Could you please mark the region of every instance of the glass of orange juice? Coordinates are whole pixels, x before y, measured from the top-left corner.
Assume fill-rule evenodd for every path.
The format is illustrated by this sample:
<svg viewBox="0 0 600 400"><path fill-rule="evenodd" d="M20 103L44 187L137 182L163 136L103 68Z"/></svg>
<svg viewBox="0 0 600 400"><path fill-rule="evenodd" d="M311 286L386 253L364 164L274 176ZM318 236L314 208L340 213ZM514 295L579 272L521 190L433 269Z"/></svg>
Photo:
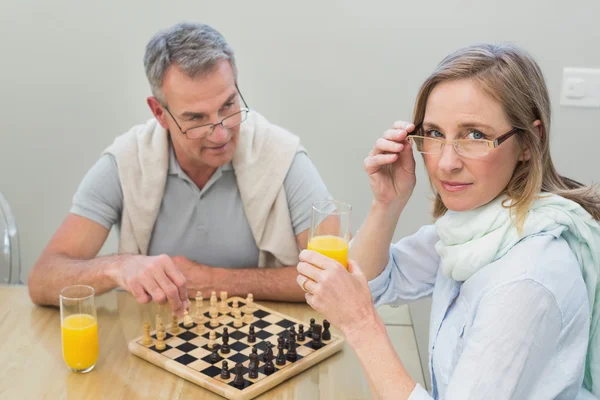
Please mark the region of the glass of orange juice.
<svg viewBox="0 0 600 400"><path fill-rule="evenodd" d="M63 357L66 364L73 371L79 373L85 373L91 371L97 362L99 350L98 341L98 329L95 304L94 299L95 291L93 287L82 285L77 285L64 288L60 293L60 303Z"/></svg>
<svg viewBox="0 0 600 400"><path fill-rule="evenodd" d="M350 223L352 207L350 205L343 202L332 200L326 200L313 203L310 229L307 249L316 251L325 256L334 259L347 268L349 243L351 236Z"/></svg>

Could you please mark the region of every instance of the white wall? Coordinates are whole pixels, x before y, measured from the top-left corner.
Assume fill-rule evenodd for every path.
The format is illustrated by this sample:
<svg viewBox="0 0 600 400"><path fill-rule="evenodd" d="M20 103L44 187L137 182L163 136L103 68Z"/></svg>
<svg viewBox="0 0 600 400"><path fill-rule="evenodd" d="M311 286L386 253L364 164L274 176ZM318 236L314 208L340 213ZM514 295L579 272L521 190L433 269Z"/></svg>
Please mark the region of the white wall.
<svg viewBox="0 0 600 400"><path fill-rule="evenodd" d="M553 153L559 172L586 183L599 180L600 109L568 109L558 106L563 66L600 67L600 2L596 0L542 2L531 0L477 1L473 0L415 1L274 1L232 2L127 0L82 1L4 0L0 4L0 114L0 189L11 203L21 230L23 264L26 274L69 209L71 198L81 178L114 136L151 116L144 99L149 94L142 63L145 44L154 32L183 19L209 23L222 32L237 52L241 90L252 108L300 135L334 196L355 206L355 228L366 215L371 197L361 163L375 140L395 119L409 119L418 86L442 57L458 47L480 41L512 41L528 49L538 60L546 75L554 106L552 135ZM417 190L396 232L399 238L429 221L428 186L421 169Z"/></svg>

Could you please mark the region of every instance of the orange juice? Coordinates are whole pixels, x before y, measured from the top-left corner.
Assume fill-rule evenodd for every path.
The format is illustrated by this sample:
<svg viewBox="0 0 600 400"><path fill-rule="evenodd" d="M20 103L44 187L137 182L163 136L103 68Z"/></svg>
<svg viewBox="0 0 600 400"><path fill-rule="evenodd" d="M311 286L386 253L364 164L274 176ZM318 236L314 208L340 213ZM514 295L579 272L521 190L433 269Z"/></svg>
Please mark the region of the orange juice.
<svg viewBox="0 0 600 400"><path fill-rule="evenodd" d="M62 329L63 357L66 363L71 369L78 370L85 370L95 365L98 357L98 328L96 319L92 316L87 314L74 314L67 317L63 320Z"/></svg>
<svg viewBox="0 0 600 400"><path fill-rule="evenodd" d="M315 251L325 256L335 260L347 268L348 258L348 243L341 237L329 235L325 235L321 236L316 236L311 238L306 249Z"/></svg>

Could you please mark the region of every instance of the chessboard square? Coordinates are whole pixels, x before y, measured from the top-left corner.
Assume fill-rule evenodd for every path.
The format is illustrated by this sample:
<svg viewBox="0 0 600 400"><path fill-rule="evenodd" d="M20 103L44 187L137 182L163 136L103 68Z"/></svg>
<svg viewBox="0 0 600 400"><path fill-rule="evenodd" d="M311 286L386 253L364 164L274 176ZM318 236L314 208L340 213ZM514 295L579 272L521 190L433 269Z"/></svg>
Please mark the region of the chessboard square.
<svg viewBox="0 0 600 400"><path fill-rule="evenodd" d="M161 350L156 349L156 346L154 346L150 347L150 349L158 353L162 353L161 354L171 349L171 347L167 345L166 344L165 349Z"/></svg>
<svg viewBox="0 0 600 400"><path fill-rule="evenodd" d="M246 349L250 346L241 342L238 341L230 345L230 348L234 351L241 352L241 351Z"/></svg>
<svg viewBox="0 0 600 400"><path fill-rule="evenodd" d="M267 346L267 343L270 341L268 340L266 341L262 341L257 343L255 346L257 349L264 352Z"/></svg>
<svg viewBox="0 0 600 400"><path fill-rule="evenodd" d="M176 336L175 336L170 339L165 341L167 343L172 347L177 347L187 342Z"/></svg>
<svg viewBox="0 0 600 400"><path fill-rule="evenodd" d="M221 334L222 334L224 330L225 326L221 325L219 327L213 328L211 329L214 330L216 333ZM231 332L231 329L228 328L228 331Z"/></svg>
<svg viewBox="0 0 600 400"><path fill-rule="evenodd" d="M298 346L296 350L297 354L302 356L304 357L314 352L315 350L311 348L304 346Z"/></svg>
<svg viewBox="0 0 600 400"><path fill-rule="evenodd" d="M204 348L200 347L189 352L190 355L197 358L197 359L201 359L212 353L212 352Z"/></svg>
<svg viewBox="0 0 600 400"><path fill-rule="evenodd" d="M264 340L274 335L272 334L274 333L269 332L266 330L261 330L257 332L256 333L256 337L261 339Z"/></svg>
<svg viewBox="0 0 600 400"><path fill-rule="evenodd" d="M208 339L205 338L201 336L198 337L193 339L188 342L195 345L195 346L200 347L208 343Z"/></svg>
<svg viewBox="0 0 600 400"><path fill-rule="evenodd" d="M189 341L197 337L198 337L198 335L190 331L187 331L178 335L179 338L185 340L185 341Z"/></svg>
<svg viewBox="0 0 600 400"><path fill-rule="evenodd" d="M184 342L184 343L178 346L176 346L176 348L186 353L188 353L197 348L198 347L188 342Z"/></svg>
<svg viewBox="0 0 600 400"><path fill-rule="evenodd" d="M249 356L252 352L252 347L247 347L247 348L240 350L239 353L249 357Z"/></svg>
<svg viewBox="0 0 600 400"><path fill-rule="evenodd" d="M234 321L234 318L233 318L229 316L223 316L218 319L220 323L224 325L228 325L230 323Z"/></svg>
<svg viewBox="0 0 600 400"><path fill-rule="evenodd" d="M249 378L249 376L246 376L246 379L254 383L255 383L267 377L265 376L267 375L262 374L259 370L258 377L254 379Z"/></svg>
<svg viewBox="0 0 600 400"><path fill-rule="evenodd" d="M287 362L290 363L298 362L301 359L305 357L301 356L303 355L297 354L296 360L292 361L286 359Z"/></svg>
<svg viewBox="0 0 600 400"><path fill-rule="evenodd" d="M271 325L264 328L264 331L267 331L273 334L278 334L285 330L286 329L278 325Z"/></svg>
<svg viewBox="0 0 600 400"><path fill-rule="evenodd" d="M246 325L240 328L238 328L238 331L243 332L241 333L249 334L249 330L250 326L248 325Z"/></svg>
<svg viewBox="0 0 600 400"><path fill-rule="evenodd" d="M302 345L303 346L305 346L315 350L319 350L313 347L313 340L311 340L307 342ZM321 347L319 349L325 346L325 343L322 343Z"/></svg>
<svg viewBox="0 0 600 400"><path fill-rule="evenodd" d="M285 319L275 323L278 325L287 329L295 325L295 323L291 321Z"/></svg>
<svg viewBox="0 0 600 400"><path fill-rule="evenodd" d="M231 332L229 336L234 339L239 340L245 338L247 335L244 333L238 330Z"/></svg>
<svg viewBox="0 0 600 400"><path fill-rule="evenodd" d="M210 354L207 356L202 358L202 360L208 363L213 365L219 363L223 360L223 358L217 354L217 358L216 361L213 362L211 359L212 358L212 354Z"/></svg>
<svg viewBox="0 0 600 400"><path fill-rule="evenodd" d="M257 310L253 313L254 317L259 318L263 318L271 314L263 310L258 309L260 310Z"/></svg>
<svg viewBox="0 0 600 400"><path fill-rule="evenodd" d="M192 356L188 354L183 354L183 355L175 359L175 361L180 363L184 365L187 365L197 360L197 358Z"/></svg>
<svg viewBox="0 0 600 400"><path fill-rule="evenodd" d="M227 384L239 390L244 390L248 387L254 384L246 379L244 379L244 385L239 387L235 385L234 386L233 380L229 383ZM234 374L232 371L232 375Z"/></svg>
<svg viewBox="0 0 600 400"><path fill-rule="evenodd" d="M256 328L262 329L266 327L271 325L271 324L263 320L259 320L255 322L252 325Z"/></svg>
<svg viewBox="0 0 600 400"><path fill-rule="evenodd" d="M171 348L171 349L162 353L165 356L171 359L175 359L185 354L185 353L177 349L173 348Z"/></svg>
<svg viewBox="0 0 600 400"><path fill-rule="evenodd" d="M211 366L201 371L200 372L212 378L216 377L216 376L220 375L221 371L221 368L211 365Z"/></svg>
<svg viewBox="0 0 600 400"><path fill-rule="evenodd" d="M187 367L192 369L196 371L201 371L211 366L210 364L205 362L205 361L199 359L189 364L188 363Z"/></svg>
<svg viewBox="0 0 600 400"><path fill-rule="evenodd" d="M262 320L269 322L273 324L274 324L282 320L283 318L279 316L272 314L262 317Z"/></svg>
<svg viewBox="0 0 600 400"><path fill-rule="evenodd" d="M203 314L203 315L208 318L212 317L210 316L210 312L208 311Z"/></svg>
<svg viewBox="0 0 600 400"><path fill-rule="evenodd" d="M166 333L165 340L165 341L171 338L172 337L173 337L170 333ZM155 339L157 339L156 333L155 335L154 333L151 337Z"/></svg>
<svg viewBox="0 0 600 400"><path fill-rule="evenodd" d="M226 359L230 360L235 363L242 363L247 360L249 359L249 357L239 353L230 353L233 354Z"/></svg>

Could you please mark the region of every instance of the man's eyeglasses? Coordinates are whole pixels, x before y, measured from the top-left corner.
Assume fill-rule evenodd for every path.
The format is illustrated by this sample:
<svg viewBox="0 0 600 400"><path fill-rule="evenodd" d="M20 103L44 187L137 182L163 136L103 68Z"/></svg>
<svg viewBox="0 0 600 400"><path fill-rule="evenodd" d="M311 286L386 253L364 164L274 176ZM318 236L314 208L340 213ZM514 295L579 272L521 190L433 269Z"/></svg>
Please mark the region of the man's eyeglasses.
<svg viewBox="0 0 600 400"><path fill-rule="evenodd" d="M449 140L428 136L428 132L424 131L422 124L418 124L412 133L408 135L408 139L413 145L417 152L425 154L440 154L446 144L452 144L457 154L466 158L480 158L485 156L493 149L497 147L501 144L520 131L522 130L516 127L505 133L494 140L478 139L461 139Z"/></svg>
<svg viewBox="0 0 600 400"><path fill-rule="evenodd" d="M189 139L201 139L212 134L216 126L220 125L225 129L230 129L239 125L244 121L245 121L249 112L249 109L236 83L236 89L245 107L235 111L231 114L225 117L219 122L215 124L210 123L196 126L183 130L166 105L163 105L164 109L167 111L183 135L184 134Z"/></svg>

